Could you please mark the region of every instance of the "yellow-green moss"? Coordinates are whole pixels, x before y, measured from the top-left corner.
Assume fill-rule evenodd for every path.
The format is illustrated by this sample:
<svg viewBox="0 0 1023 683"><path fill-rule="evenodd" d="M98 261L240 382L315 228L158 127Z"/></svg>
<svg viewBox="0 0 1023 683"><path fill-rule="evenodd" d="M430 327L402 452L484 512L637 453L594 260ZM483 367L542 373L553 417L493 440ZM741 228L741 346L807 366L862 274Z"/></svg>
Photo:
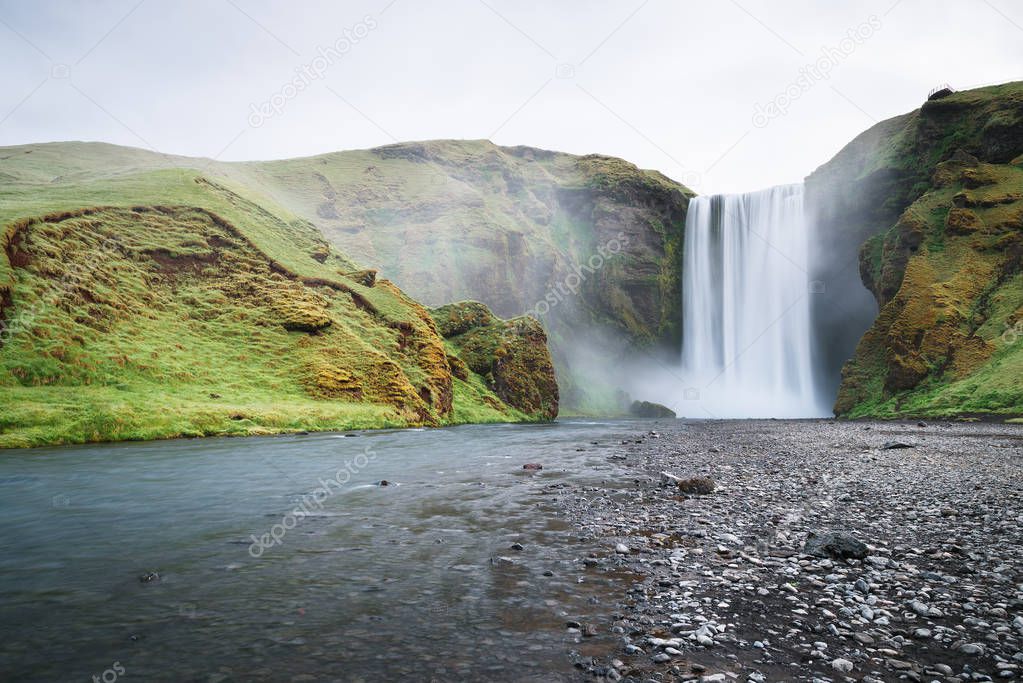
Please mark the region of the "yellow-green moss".
<svg viewBox="0 0 1023 683"><path fill-rule="evenodd" d="M959 162L942 164L935 175L941 184L915 201L884 239L882 264L873 286L882 308L872 328L865 334L845 371L836 406L837 414L853 417L947 416L959 414L1023 414L1023 338L1016 326L1023 313L1023 220L1023 170L1013 165Z"/></svg>
<svg viewBox="0 0 1023 683"><path fill-rule="evenodd" d="M491 390L506 403L534 419L549 420L558 415L558 387L555 371L547 345L547 337L540 323L531 317L522 317L511 320L498 320L481 303L471 301L447 305L433 311L439 328L446 331L449 342L470 370L480 376Z"/></svg>

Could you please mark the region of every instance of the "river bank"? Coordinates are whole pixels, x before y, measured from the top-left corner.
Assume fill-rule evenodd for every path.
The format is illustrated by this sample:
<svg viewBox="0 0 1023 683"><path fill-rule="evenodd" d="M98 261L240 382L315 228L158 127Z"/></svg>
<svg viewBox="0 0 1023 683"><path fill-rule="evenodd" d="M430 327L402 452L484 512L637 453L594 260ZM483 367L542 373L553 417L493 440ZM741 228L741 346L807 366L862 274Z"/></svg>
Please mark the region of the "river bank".
<svg viewBox="0 0 1023 683"><path fill-rule="evenodd" d="M592 573L629 571L640 577L622 597L618 613L602 624L620 639L615 655L588 663L589 675L636 680L1016 680L1023 668L1023 507L1019 493L1023 478L1023 428L1006 424L753 421L665 422L623 440L606 453L609 463L628 472L597 487L562 491L560 509L599 550L583 561ZM845 531L863 543L859 559L803 554L809 535ZM717 486L709 495L688 495L661 471L683 478L709 477Z"/></svg>

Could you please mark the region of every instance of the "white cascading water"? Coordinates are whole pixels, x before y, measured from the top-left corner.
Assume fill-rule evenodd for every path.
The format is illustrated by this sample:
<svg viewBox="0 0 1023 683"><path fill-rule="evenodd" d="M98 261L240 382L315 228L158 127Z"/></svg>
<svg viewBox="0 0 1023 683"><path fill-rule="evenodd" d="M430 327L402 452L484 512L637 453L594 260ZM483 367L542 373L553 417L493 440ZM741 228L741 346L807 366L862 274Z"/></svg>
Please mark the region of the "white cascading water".
<svg viewBox="0 0 1023 683"><path fill-rule="evenodd" d="M801 184L773 187L759 192L694 198L690 203L686 223L683 277L683 328L682 369L685 386L679 406L684 417L808 417L829 414L815 394L810 341L810 299L807 273L808 231L803 209L803 188Z"/></svg>

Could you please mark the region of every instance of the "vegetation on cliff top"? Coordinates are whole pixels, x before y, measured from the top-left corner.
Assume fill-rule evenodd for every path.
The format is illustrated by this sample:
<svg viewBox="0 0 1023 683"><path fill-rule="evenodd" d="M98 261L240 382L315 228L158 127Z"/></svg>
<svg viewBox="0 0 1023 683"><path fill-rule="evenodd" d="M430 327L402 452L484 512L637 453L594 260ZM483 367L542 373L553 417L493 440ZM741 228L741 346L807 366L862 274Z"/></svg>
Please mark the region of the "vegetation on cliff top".
<svg viewBox="0 0 1023 683"><path fill-rule="evenodd" d="M504 403L473 372L456 379L449 368L453 352L438 333L429 311L332 248L315 226L248 190L210 179L199 171L174 167L182 161L109 146L71 143L0 149L0 227L0 322L0 447L108 440L189 436L542 419Z"/></svg>

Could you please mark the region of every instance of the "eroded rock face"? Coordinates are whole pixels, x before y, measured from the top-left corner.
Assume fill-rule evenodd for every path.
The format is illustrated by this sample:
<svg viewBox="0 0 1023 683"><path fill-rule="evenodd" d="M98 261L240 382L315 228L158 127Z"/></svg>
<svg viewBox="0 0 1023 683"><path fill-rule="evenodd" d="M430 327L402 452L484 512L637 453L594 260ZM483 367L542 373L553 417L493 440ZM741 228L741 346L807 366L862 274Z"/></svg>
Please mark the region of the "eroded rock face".
<svg viewBox="0 0 1023 683"><path fill-rule="evenodd" d="M558 415L559 393L557 379L544 331L538 320L525 316L509 320L498 319L481 303L468 301L443 306L433 311L433 316L442 335L458 350L458 354L471 371L479 375L502 401L537 420L552 420Z"/></svg>
<svg viewBox="0 0 1023 683"><path fill-rule="evenodd" d="M1011 343L1023 315L1023 183L1023 84L1017 83L960 93L926 103L919 111L881 123L860 136L807 179L808 195L818 232L816 239L829 254L818 258L812 278L827 282L829 295L816 299L815 317L833 351L821 350L818 354L834 372L842 352L852 356L842 371L835 409L837 415L890 417L919 414L993 413L1010 415L1023 413L1023 389L1004 379L1023 372L1023 345ZM874 301L865 300L864 290L857 288L847 262L855 247L859 277ZM853 353L847 349L858 328L865 331Z"/></svg>

